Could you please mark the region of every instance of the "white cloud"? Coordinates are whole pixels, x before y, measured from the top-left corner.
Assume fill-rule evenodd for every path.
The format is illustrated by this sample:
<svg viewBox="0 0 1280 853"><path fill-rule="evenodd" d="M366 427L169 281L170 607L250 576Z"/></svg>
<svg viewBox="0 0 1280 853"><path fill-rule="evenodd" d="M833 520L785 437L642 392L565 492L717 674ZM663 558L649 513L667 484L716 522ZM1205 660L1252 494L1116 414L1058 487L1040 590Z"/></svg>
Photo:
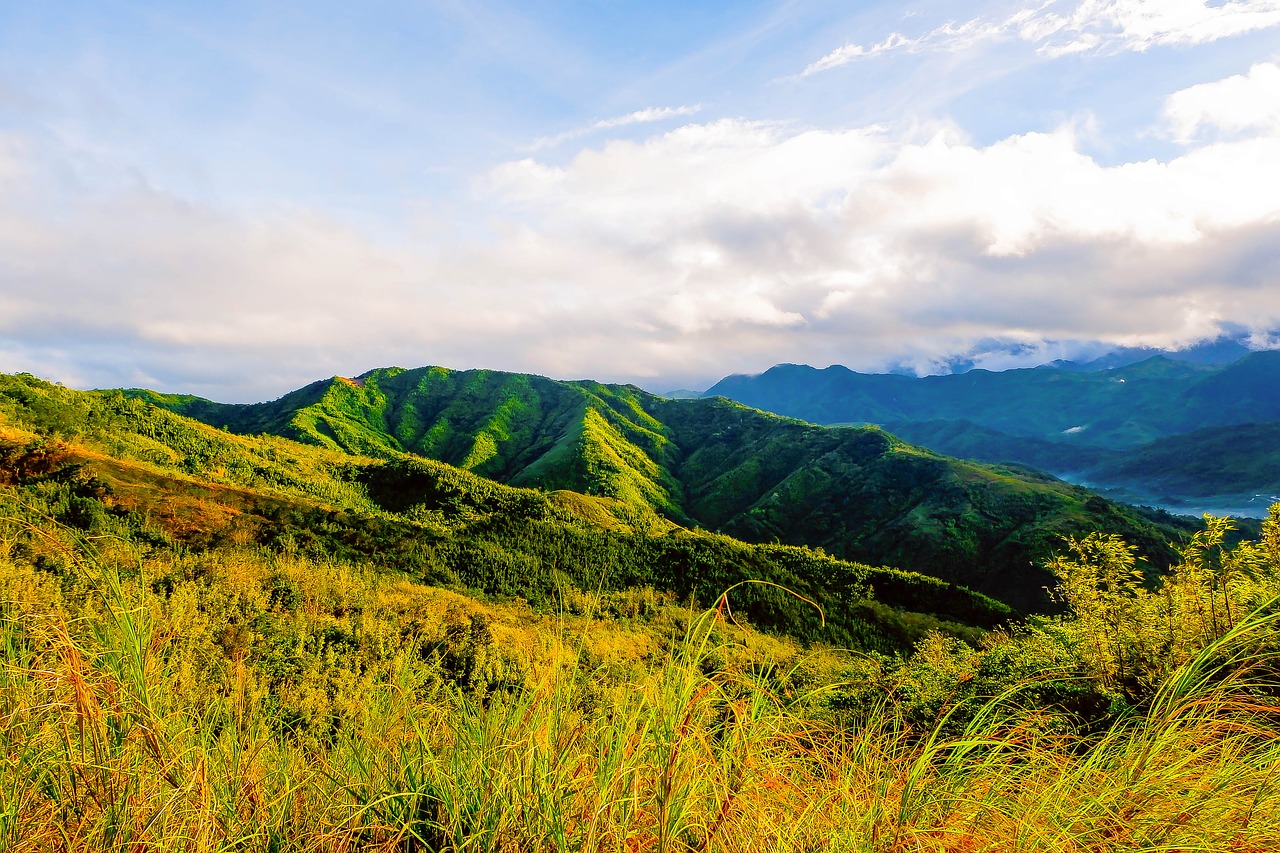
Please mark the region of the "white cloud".
<svg viewBox="0 0 1280 853"><path fill-rule="evenodd" d="M583 137L604 130L631 125L657 122L674 118L692 116L701 111L701 104L673 107L652 107L639 110L623 115L595 121L588 125L552 136L540 138L530 146L532 151L555 146L569 140Z"/></svg>
<svg viewBox="0 0 1280 853"><path fill-rule="evenodd" d="M888 53L956 52L987 42L1018 40L1034 44L1039 52L1051 58L1088 52L1109 53L1146 50L1154 46L1202 44L1280 25L1280 0L1238 0L1212 4L1206 0L1081 0L1072 9L1060 12L1061 0L1050 0L1036 7L1025 8L999 21L975 18L962 23L949 22L915 39L896 32L870 46L848 42L805 67L802 77Z"/></svg>
<svg viewBox="0 0 1280 853"><path fill-rule="evenodd" d="M870 46L852 43L841 46L804 68L801 76L807 76L859 60L893 52L918 53L929 51L958 51L979 43L1000 38L1007 33L1012 19L1003 23L988 22L981 19L972 19L963 23L949 22L917 38L910 38L895 31L881 41Z"/></svg>
<svg viewBox="0 0 1280 853"><path fill-rule="evenodd" d="M530 160L496 169L488 189L535 223L501 251L513 277L531 269L566 286L626 295L597 303L602 317L625 313L633 331L665 342L661 373L679 369L681 359L701 358L730 370L763 360L841 361L865 366L887 354L940 357L963 350L977 340L1109 339L1118 343L1176 344L1212 334L1228 320L1259 329L1280 322L1280 284L1272 265L1280 250L1280 134L1202 144L1173 159L1102 165L1082 151L1072 131L1020 134L980 147L945 127L919 144L894 141L884 130L808 131L779 125L724 121L684 128L641 142L613 142L552 170Z"/></svg>
<svg viewBox="0 0 1280 853"><path fill-rule="evenodd" d="M555 166L530 158L502 164L477 184L478 200L490 216L492 235L433 251L376 242L350 226L305 209L283 209L249 219L194 204L120 178L91 191L61 176L68 155L49 144L18 140L2 150L9 176L0 192L0 370L26 369L85 385L146 384L239 399L263 399L328 373L354 373L385 364L481 366L629 382L660 375L681 384L790 361L874 368L901 361L925 365L991 340L1007 343L1103 339L1119 343L1175 344L1210 335L1227 322L1261 333L1280 324L1280 127L1255 121L1246 135L1205 138L1200 128L1236 128L1239 112L1211 89L1170 98L1170 116L1197 133L1177 158L1105 165L1087 155L1071 131L1017 134L980 146L946 125L920 139L899 137L886 128L820 129L734 119L687 125L643 140L610 140ZM1271 71L1255 67L1241 83L1230 77L1219 91L1267 85Z"/></svg>
<svg viewBox="0 0 1280 853"><path fill-rule="evenodd" d="M1218 81L1196 85L1173 94L1166 100L1165 113L1175 138L1182 142L1190 142L1207 129L1213 129L1230 135L1251 130L1280 132L1280 65L1273 63L1261 63L1253 66L1247 74L1237 75Z"/></svg>
<svg viewBox="0 0 1280 853"><path fill-rule="evenodd" d="M1206 0L1084 0L1068 15L1062 18L1052 16L1045 19L1061 25L1060 31L1072 37L1063 43L1046 43L1043 48L1050 55L1097 49L1142 51L1157 45L1190 45L1206 43L1280 25L1280 0L1236 0L1212 4Z"/></svg>

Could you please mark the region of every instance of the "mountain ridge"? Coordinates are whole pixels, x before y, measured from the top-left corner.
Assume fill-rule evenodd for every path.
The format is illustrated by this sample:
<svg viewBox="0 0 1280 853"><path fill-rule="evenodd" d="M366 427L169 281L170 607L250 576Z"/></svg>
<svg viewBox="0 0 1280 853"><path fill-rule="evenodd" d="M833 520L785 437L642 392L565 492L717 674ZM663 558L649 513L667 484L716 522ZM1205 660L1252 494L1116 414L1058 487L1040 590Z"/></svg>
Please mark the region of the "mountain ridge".
<svg viewBox="0 0 1280 853"><path fill-rule="evenodd" d="M1044 366L995 373L977 370L963 374L916 378L893 375L859 374L837 366L820 369L797 365L779 365L760 375L727 377L706 392L817 423L876 423L941 453L984 461L1027 464L1066 478L1134 492L1134 499L1176 503L1181 499L1223 495L1228 502L1248 499L1280 482L1280 467L1266 452L1255 457L1256 476L1248 476L1248 460L1226 459L1219 473L1205 460L1239 456L1240 445L1233 447L1230 437L1248 434L1247 426L1280 422L1280 351L1257 351L1224 365L1191 364L1159 354L1124 366L1095 371L1066 371ZM1156 456L1170 469L1155 470ZM1165 446L1182 449L1165 453Z"/></svg>
<svg viewBox="0 0 1280 853"><path fill-rule="evenodd" d="M721 532L746 541L820 547L845 560L898 566L974 587L1023 609L1040 608L1052 579L1040 566L1066 536L1108 527L1141 544L1156 563L1167 558L1169 532L1141 515L1073 486L1022 470L960 462L907 444L874 427L823 427L762 411L725 399L671 400L638 389L583 380L568 382L506 372L425 367L370 370L353 380L339 377L306 386L268 404L224 405L137 390L129 394L239 432L266 431L331 448L386 456L407 450L515 485L609 497L652 517Z"/></svg>

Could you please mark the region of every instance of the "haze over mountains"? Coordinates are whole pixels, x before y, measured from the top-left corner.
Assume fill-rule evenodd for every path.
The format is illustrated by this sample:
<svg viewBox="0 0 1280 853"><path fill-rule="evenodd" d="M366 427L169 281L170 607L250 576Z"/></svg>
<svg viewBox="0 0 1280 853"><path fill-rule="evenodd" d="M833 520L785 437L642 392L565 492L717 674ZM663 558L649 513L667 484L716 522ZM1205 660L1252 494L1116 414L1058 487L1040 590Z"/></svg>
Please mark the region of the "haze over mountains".
<svg viewBox="0 0 1280 853"><path fill-rule="evenodd" d="M889 374L861 374L836 365L825 369L781 364L757 376L729 376L705 392L707 396L721 395L758 408L821 424L870 423L942 453L991 462L1017 462L1109 491L1125 499L1191 511L1200 507L1260 517L1280 489L1280 456L1275 439L1280 435L1280 351L1259 351L1221 365L1160 354L1120 366L1061 364L999 372L981 370L919 378Z"/></svg>

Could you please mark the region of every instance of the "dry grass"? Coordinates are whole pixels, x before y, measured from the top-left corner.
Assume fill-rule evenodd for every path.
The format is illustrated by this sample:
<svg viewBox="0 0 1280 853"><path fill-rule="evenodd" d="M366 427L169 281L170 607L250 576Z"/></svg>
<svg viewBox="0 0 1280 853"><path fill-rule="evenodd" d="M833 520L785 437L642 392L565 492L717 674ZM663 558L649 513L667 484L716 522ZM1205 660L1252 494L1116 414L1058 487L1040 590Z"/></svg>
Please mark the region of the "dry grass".
<svg viewBox="0 0 1280 853"><path fill-rule="evenodd" d="M693 618L685 640L663 665L602 692L575 666L572 645L523 689L483 700L442 687L422 663L408 658L366 695L360 711L316 749L266 723L263 696L238 662L198 703L179 691L167 627L107 570L102 576L102 619L94 624L61 620L56 611L8 613L4 623L5 666L0 677L0 850L29 851L109 849L183 851L261 850L738 851L1262 851L1280 836L1280 756L1274 663L1258 642L1275 628L1275 616L1257 616L1174 674L1146 715L1124 720L1094 740L1053 732L1036 710L1011 714L1008 700L989 703L957 734L908 732L887 704L857 727L840 729L805 718L748 671L703 666L717 650L717 611Z"/></svg>

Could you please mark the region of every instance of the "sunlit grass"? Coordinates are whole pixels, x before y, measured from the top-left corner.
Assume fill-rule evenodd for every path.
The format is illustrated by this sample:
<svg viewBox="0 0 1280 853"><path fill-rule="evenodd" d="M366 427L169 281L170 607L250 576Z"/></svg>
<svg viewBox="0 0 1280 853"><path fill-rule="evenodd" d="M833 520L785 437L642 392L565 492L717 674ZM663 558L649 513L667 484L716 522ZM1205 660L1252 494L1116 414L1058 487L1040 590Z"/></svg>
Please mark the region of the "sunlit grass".
<svg viewBox="0 0 1280 853"><path fill-rule="evenodd" d="M140 850L975 851L1270 850L1280 833L1280 750L1273 612L1260 611L1171 675L1149 707L1089 736L1054 725L1047 710L1018 709L1019 685L973 709L955 706L930 730L912 729L888 700L845 725L813 718L803 697L779 695L776 674L758 662L735 665L734 637L719 610L689 614L683 640L627 677L595 671L582 640L553 619L541 635L552 649L517 689L465 693L443 678L435 661L400 652L327 732L290 730L271 714L273 699L239 658L222 662L219 683L199 685L181 671L193 649L174 615L113 567L98 561L78 568L93 575L98 600L72 618L37 576L11 571L6 582L0 686L0 848L15 851L114 849ZM304 604L318 614L327 607L317 594L337 582L320 575ZM251 572L222 567L228 582L250 588Z"/></svg>

